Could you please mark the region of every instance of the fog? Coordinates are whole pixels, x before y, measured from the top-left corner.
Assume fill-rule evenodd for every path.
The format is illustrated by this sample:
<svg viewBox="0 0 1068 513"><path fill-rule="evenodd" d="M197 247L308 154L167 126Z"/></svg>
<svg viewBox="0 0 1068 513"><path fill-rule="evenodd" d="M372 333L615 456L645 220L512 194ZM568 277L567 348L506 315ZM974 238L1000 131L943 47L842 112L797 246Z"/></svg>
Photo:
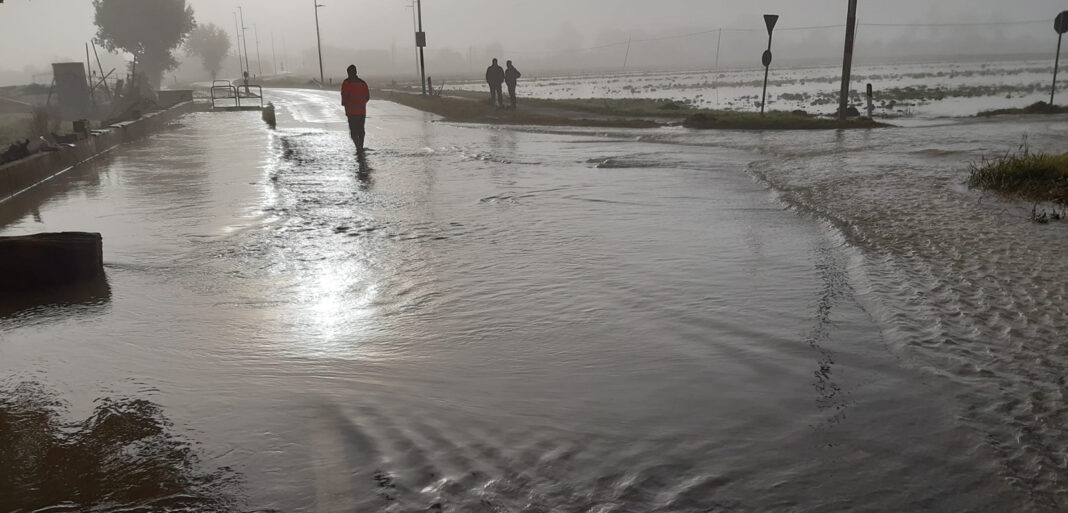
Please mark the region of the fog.
<svg viewBox="0 0 1068 513"><path fill-rule="evenodd" d="M722 66L756 66L766 40L761 15L768 12L782 15L774 47L777 65L840 60L846 2L842 0L772 0L748 3L734 0L663 0L655 2L631 0L448 0L425 0L422 5L424 29L428 33L427 72L442 76L477 73L491 56L514 60L524 70L575 70L620 69L707 68L718 64ZM1056 42L1051 19L1066 6L1062 0L1007 2L1000 0L899 0L895 2L860 0L857 61L991 54L1052 55ZM320 24L327 75L341 76L344 65L356 61L366 75L404 78L414 73L413 13L408 0L321 0ZM0 84L47 81L50 61L85 61L85 43L95 35L91 0L6 0L0 7ZM245 0L243 8L252 74L271 74L284 69L311 77L318 74L313 1L298 0ZM215 23L233 36L238 2L211 0L189 0L199 23ZM1012 22L1035 20L1046 23L929 27L914 24ZM204 73L193 59L173 74L192 79ZM236 59L229 59L223 73L237 74ZM105 57L106 66L121 66L122 59Z"/></svg>

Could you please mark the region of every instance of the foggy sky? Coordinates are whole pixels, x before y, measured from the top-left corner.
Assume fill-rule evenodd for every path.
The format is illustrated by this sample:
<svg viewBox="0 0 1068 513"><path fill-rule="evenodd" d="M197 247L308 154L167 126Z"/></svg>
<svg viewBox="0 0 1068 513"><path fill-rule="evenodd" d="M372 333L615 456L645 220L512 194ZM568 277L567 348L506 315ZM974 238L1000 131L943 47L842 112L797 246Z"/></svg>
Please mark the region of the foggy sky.
<svg viewBox="0 0 1068 513"><path fill-rule="evenodd" d="M449 50L454 62L472 55L480 61L489 52L507 53L500 57L531 61L548 59L553 51L619 42L630 37L651 37L727 27L761 29L763 13L781 14L780 27L844 24L846 0L423 0L423 20L431 54ZM1046 40L1055 45L1052 18L1068 6L1064 0L1028 0L1015 3L1003 0L861 0L859 16L862 23L907 23L974 22L1049 19L1049 26L955 29L956 39L945 44L947 53L967 49L969 37L1016 39L1019 47L1041 51ZM0 7L0 70L20 70L29 66L44 69L54 61L85 61L84 43L94 35L91 0L6 0ZM283 59L283 40L290 56L291 68L310 68L309 57L314 56L315 30L312 0L190 0L199 23L215 23L232 35L235 31L233 14L240 3L244 9L249 49L253 60L257 52L253 26L258 27L260 52L264 61L272 61L271 37L273 32L276 53ZM339 50L381 50L410 60L413 53L411 0L321 0L320 19L324 47ZM832 54L842 35L837 29L783 34L785 47L779 50L791 58L790 49L812 48L810 52ZM882 48L899 43L906 52L908 38L936 40L942 36L933 28L904 37L905 29L861 28L860 42ZM640 64L670 61L673 53L697 51L687 46L709 46L708 37L674 42L663 48L634 48L633 59ZM602 59L616 60L624 49L604 50ZM761 37L745 38L747 60L749 50Z"/></svg>

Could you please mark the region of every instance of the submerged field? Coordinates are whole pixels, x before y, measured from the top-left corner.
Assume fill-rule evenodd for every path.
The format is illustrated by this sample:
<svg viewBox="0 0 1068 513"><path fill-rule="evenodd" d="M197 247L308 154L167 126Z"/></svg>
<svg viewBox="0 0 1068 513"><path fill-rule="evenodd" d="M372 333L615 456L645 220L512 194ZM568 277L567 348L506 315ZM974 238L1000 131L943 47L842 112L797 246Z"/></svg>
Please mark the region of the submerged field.
<svg viewBox="0 0 1068 513"><path fill-rule="evenodd" d="M865 100L861 95L868 83L873 84L876 117L911 117L972 116L981 111L1001 108L1024 107L1044 99L1048 101L1052 81L1053 61L1014 61L1006 62L899 64L854 67L851 102L863 112ZM732 110L758 110L763 79L763 68L740 70L669 72L625 72L582 75L538 76L529 73L521 82L519 95L549 99L618 98L648 98L669 100L702 108ZM841 69L837 66L781 69L772 66L769 80L768 108L783 111L804 110L810 113L828 115L836 112ZM449 84L448 89L487 91L484 81L476 80Z"/></svg>

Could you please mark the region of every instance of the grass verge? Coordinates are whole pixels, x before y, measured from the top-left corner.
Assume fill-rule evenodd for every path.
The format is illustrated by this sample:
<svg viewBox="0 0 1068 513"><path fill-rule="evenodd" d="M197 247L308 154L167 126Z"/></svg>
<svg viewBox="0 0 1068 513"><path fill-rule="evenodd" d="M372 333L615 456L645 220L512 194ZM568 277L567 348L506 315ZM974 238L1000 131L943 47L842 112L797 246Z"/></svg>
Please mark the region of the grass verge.
<svg viewBox="0 0 1068 513"><path fill-rule="evenodd" d="M1008 198L1033 202L1032 219L1040 223L1061 219L1064 215L1056 207L1068 207L1068 153L1057 155L1031 153L1024 145L1019 152L997 158L984 160L970 165L970 175L967 183L969 188L989 190ZM1038 212L1039 203L1054 204L1053 213Z"/></svg>
<svg viewBox="0 0 1068 513"><path fill-rule="evenodd" d="M1061 106L1051 105L1041 101L1023 108L999 109L980 112L977 117L989 117L1001 115L1037 115L1060 114L1068 113L1068 106Z"/></svg>
<svg viewBox="0 0 1068 513"><path fill-rule="evenodd" d="M657 122L649 120L610 117L592 118L573 117L564 112L530 106L524 101L522 109L506 110L498 109L483 101L473 98L448 96L444 97L425 97L418 94L390 91L374 93L371 97L389 100L420 110L440 115L449 121L460 122L552 126L610 127L625 128L651 128L661 126Z"/></svg>
<svg viewBox="0 0 1068 513"><path fill-rule="evenodd" d="M814 130L837 129L865 129L887 127L892 126L866 118L853 118L842 121L835 119L818 117L799 112L795 113L779 111L772 111L763 115L753 112L721 111L701 111L686 118L682 125L688 128L704 129L767 130Z"/></svg>
<svg viewBox="0 0 1068 513"><path fill-rule="evenodd" d="M602 98L553 100L549 99L522 98L518 110L499 110L488 104L486 94L468 91L452 91L445 97L424 97L418 94L387 90L374 96L440 115L451 121L480 123L637 128L649 128L674 124L696 129L781 130L860 128L872 128L892 126L865 119L851 119L844 122L810 115L803 112L771 112L763 116L755 112L719 111L693 108L690 104L660 99L612 99Z"/></svg>

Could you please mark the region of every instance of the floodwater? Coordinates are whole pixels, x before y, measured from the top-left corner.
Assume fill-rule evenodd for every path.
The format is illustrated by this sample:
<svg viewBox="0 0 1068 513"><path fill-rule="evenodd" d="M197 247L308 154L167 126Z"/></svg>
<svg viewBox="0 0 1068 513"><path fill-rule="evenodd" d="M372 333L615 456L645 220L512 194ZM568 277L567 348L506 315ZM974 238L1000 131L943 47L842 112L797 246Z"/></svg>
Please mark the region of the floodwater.
<svg viewBox="0 0 1068 513"><path fill-rule="evenodd" d="M1054 58L1051 54L1048 60L991 60L976 62L936 62L932 63L859 65L853 68L853 90L850 103L864 113L866 102L863 96L867 84L872 84L874 113L877 118L932 118L973 116L982 111L1009 108L1022 108L1040 101L1049 101L1052 84ZM518 91L520 96L555 99L596 98L651 98L675 101L702 108L747 111L759 110L765 69L758 68L660 72L625 71L579 75L524 76ZM788 67L771 66L768 87L768 108L775 110L790 111L801 109L811 114L832 115L837 112L840 90L841 64L832 66ZM483 80L453 82L449 87L480 91L489 91ZM1068 90L1063 81L1058 87L1059 95Z"/></svg>
<svg viewBox="0 0 1068 513"><path fill-rule="evenodd" d="M6 305L0 331L0 511L130 511L382 511L733 512L912 511L1053 512L1068 509L1067 388L1066 224L1030 224L1030 208L969 191L962 185L968 160L1016 148L1025 134L1032 150L1057 150L1068 134L1066 117L847 132L731 132L507 129L449 124L393 103L371 102L367 157L355 157L333 92L271 91L279 107L279 131L269 132L254 113L203 113L187 116L166 132L119 149L0 206L2 234L71 230L100 231L105 241L106 284L48 301Z"/></svg>

